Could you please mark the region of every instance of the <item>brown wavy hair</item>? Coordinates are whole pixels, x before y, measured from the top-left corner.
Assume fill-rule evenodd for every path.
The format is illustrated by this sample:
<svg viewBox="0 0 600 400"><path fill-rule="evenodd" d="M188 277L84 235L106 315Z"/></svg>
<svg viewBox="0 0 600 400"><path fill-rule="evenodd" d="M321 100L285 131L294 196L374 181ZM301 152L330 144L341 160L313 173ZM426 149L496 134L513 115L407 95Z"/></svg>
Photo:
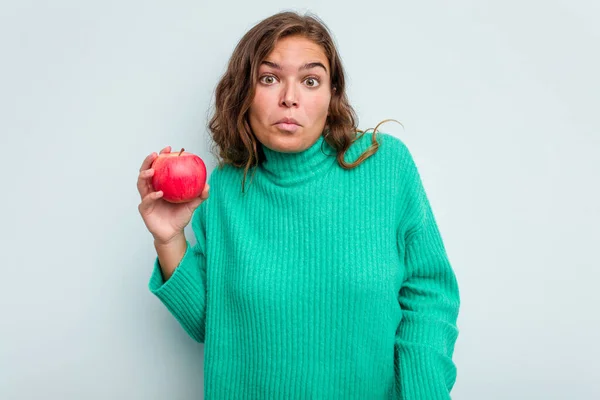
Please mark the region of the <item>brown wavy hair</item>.
<svg viewBox="0 0 600 400"><path fill-rule="evenodd" d="M345 75L341 60L329 29L316 15L309 13L302 15L289 11L285 11L273 15L261 21L249 30L238 43L231 56L226 70L216 87L215 94L215 109L208 125L214 143L212 153L217 157L219 169L228 164L244 169L244 178L242 184L242 192L244 192L247 173L252 166L259 166L266 159L249 124L248 112L252 103L258 78L258 68L271 52L279 39L289 36L299 36L309 39L323 48L330 65L331 98L328 115L324 129L324 140L336 150L338 164L345 169L355 168L378 150L379 144L375 134L379 125L389 120L382 121L375 127L371 146L365 150L354 163L345 163L344 156L348 148L366 132L357 128L358 117L347 99Z"/></svg>

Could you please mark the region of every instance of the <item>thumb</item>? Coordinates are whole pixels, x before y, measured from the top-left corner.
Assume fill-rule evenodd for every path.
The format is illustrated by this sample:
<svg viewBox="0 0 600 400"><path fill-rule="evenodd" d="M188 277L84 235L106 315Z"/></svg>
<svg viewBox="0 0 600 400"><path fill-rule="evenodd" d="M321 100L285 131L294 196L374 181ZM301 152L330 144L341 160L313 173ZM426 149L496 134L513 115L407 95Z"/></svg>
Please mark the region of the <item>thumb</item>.
<svg viewBox="0 0 600 400"><path fill-rule="evenodd" d="M199 205L209 197L209 190L210 188L208 184L205 184L205 187L201 195L195 198L191 201L187 203L190 210L192 211L196 209Z"/></svg>
<svg viewBox="0 0 600 400"><path fill-rule="evenodd" d="M189 202L188 201L188 206L192 211L196 209L205 199L201 197L197 197L195 198Z"/></svg>

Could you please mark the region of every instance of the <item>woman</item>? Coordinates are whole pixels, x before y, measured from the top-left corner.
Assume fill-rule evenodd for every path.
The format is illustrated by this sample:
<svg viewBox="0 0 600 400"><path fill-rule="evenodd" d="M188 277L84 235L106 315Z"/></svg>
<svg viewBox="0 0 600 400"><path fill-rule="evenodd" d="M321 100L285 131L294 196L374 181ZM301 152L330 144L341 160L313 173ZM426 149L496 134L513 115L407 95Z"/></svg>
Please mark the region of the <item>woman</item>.
<svg viewBox="0 0 600 400"><path fill-rule="evenodd" d="M355 125L356 117L348 101L342 63L326 26L315 17L285 12L269 17L252 28L240 41L216 90L216 108L209 127L220 158L200 198L185 204L169 204L149 185L155 153L148 156L141 165L138 187L142 200L138 208L154 240L157 256L149 286L193 339L205 343L205 397L212 399L447 399L457 377L452 355L458 332L456 325L459 306L458 286L415 164L406 146L392 135L361 132ZM183 234L190 219L197 243L192 247Z"/></svg>

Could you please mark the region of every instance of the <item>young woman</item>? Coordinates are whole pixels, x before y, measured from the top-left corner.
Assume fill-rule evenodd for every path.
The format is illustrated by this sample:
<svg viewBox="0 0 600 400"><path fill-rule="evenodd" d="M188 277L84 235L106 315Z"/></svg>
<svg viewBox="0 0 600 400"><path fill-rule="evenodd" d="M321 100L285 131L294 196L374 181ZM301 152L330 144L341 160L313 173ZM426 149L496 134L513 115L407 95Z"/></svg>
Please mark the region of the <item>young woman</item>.
<svg viewBox="0 0 600 400"><path fill-rule="evenodd" d="M137 185L142 199L138 209L154 239L157 256L149 286L192 338L205 344L205 397L218 399L447 399L457 376L452 357L458 333L459 292L456 277L452 269L413 158L404 144L392 135L358 130L354 112L348 101L341 60L328 29L317 17L285 12L271 16L255 26L240 40L216 89L216 108L209 125L219 161L200 198L185 204L169 204L150 185L154 152L143 161ZM192 247L184 235L184 227L191 221L196 242Z"/></svg>

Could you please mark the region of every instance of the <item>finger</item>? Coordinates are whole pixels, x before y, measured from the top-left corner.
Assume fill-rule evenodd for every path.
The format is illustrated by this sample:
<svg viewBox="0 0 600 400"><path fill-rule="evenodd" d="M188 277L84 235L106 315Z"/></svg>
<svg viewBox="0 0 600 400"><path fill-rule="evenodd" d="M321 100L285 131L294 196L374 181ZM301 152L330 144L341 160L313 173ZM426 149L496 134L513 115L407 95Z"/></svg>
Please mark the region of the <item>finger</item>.
<svg viewBox="0 0 600 400"><path fill-rule="evenodd" d="M141 202L138 207L140 213L143 215L149 211L153 210L152 209L155 205L157 200L158 200L162 197L163 193L162 191L159 191L155 192L151 192L144 196Z"/></svg>
<svg viewBox="0 0 600 400"><path fill-rule="evenodd" d="M167 146L163 148L160 152L160 154L169 153L171 152L171 146Z"/></svg>
<svg viewBox="0 0 600 400"><path fill-rule="evenodd" d="M210 186L206 183L202 193L197 197L187 203L187 204L189 208L192 212L209 197L209 190Z"/></svg>
<svg viewBox="0 0 600 400"><path fill-rule="evenodd" d="M150 168L140 172L138 176L137 187L139 192L142 199L150 192L154 190L151 184L150 180L154 174L154 168Z"/></svg>
<svg viewBox="0 0 600 400"><path fill-rule="evenodd" d="M145 158L139 170L140 171L142 171L147 169L150 167L157 155L155 152L153 152Z"/></svg>
<svg viewBox="0 0 600 400"><path fill-rule="evenodd" d="M191 211L195 210L200 204L206 200L206 199L201 197L197 197L187 203L188 206Z"/></svg>
<svg viewBox="0 0 600 400"><path fill-rule="evenodd" d="M209 193L210 187L208 184L205 184L205 186L200 196L201 198L205 199L209 197Z"/></svg>

